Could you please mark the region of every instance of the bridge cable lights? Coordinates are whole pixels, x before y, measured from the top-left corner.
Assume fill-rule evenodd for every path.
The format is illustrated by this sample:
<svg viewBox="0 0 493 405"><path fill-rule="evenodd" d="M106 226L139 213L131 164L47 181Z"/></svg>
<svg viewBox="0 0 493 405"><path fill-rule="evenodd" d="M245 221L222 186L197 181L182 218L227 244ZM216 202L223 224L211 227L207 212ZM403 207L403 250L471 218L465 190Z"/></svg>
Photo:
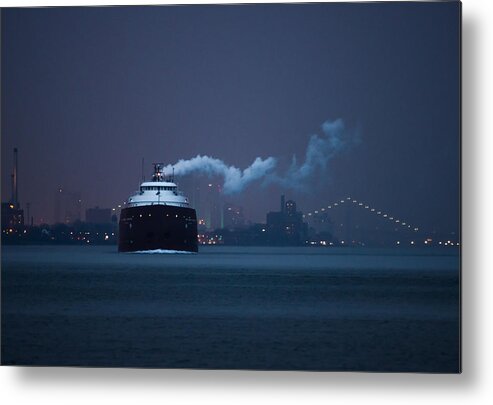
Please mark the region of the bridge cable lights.
<svg viewBox="0 0 493 405"><path fill-rule="evenodd" d="M411 229L415 232L419 231L419 227L413 227L408 223L402 220L380 210L377 210L369 205L359 201L350 197L346 197L345 199L342 199L335 202L326 206L329 210L341 206L346 202L353 205L357 207L361 207L368 210L376 215L380 216L390 221L395 224L399 224L403 227L408 227L406 228ZM325 208L320 208L322 209L310 212L303 216L304 218L319 214L319 212L325 212Z"/></svg>

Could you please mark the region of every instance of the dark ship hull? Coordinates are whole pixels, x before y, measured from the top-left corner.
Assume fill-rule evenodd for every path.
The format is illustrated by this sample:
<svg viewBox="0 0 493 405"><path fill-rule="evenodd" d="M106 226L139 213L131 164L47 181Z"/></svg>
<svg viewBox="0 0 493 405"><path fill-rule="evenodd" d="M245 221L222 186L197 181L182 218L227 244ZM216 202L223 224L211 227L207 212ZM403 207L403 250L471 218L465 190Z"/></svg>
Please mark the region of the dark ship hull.
<svg viewBox="0 0 493 405"><path fill-rule="evenodd" d="M196 211L194 209L160 204L141 206L129 207L122 209L119 224L119 241L118 248L119 252L127 252L153 250L158 250L156 249L196 252L198 251Z"/></svg>

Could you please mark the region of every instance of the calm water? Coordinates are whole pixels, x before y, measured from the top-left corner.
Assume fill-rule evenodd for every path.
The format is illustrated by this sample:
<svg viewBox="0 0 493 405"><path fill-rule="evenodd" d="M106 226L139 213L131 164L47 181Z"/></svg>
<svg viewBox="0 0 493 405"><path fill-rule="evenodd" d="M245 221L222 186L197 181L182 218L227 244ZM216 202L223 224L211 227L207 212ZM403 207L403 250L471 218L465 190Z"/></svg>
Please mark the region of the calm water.
<svg viewBox="0 0 493 405"><path fill-rule="evenodd" d="M115 247L61 246L9 246L2 249L2 364L35 365L67 365L131 367L278 369L455 372L459 370L459 257L457 250L418 250L221 247L202 248L198 255L117 254Z"/></svg>

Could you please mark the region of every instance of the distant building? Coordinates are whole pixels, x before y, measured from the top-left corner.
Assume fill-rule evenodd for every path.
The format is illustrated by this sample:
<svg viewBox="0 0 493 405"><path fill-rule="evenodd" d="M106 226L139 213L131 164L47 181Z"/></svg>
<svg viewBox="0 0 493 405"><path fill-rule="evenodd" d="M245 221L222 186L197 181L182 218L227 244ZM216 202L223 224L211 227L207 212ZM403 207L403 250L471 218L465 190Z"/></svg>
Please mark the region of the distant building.
<svg viewBox="0 0 493 405"><path fill-rule="evenodd" d="M112 222L111 208L101 208L97 207L86 209L86 222L96 224L108 224Z"/></svg>
<svg viewBox="0 0 493 405"><path fill-rule="evenodd" d="M54 215L54 223L59 223L70 224L81 220L81 200L80 193L68 191L60 187L55 194Z"/></svg>
<svg viewBox="0 0 493 405"><path fill-rule="evenodd" d="M224 224L224 215L222 195L222 186L215 182L208 182L211 180L193 176L193 178L184 178L180 180L180 185L189 197L189 201L192 207L196 209L198 225L203 231L219 229L223 228Z"/></svg>
<svg viewBox="0 0 493 405"><path fill-rule="evenodd" d="M24 211L21 209L16 207L16 205L12 203L7 203L5 202L1 204L1 224L2 230L16 228L20 227L24 225Z"/></svg>
<svg viewBox="0 0 493 405"><path fill-rule="evenodd" d="M297 211L296 203L292 200L285 201L284 196L281 196L281 210L278 212L269 212L267 215L267 220L266 229L268 240L271 245L301 245L305 244L308 232L307 224L303 222L303 217L302 212Z"/></svg>
<svg viewBox="0 0 493 405"><path fill-rule="evenodd" d="M199 215L199 220L204 220L205 225L207 229L218 229L223 227L223 218L222 214L220 198L221 188L218 184L209 183L204 191L201 195L201 206L197 208Z"/></svg>
<svg viewBox="0 0 493 405"><path fill-rule="evenodd" d="M235 229L239 228L244 227L245 221L243 207L237 205L225 203L223 207L223 228L230 229Z"/></svg>
<svg viewBox="0 0 493 405"><path fill-rule="evenodd" d="M327 212L328 211L323 211L316 213L312 214L310 220L310 226L318 233L329 232L333 232L333 223Z"/></svg>
<svg viewBox="0 0 493 405"><path fill-rule="evenodd" d="M16 228L20 227L24 225L24 211L20 207L18 195L18 148L13 148L13 170L11 175L12 183L12 194L9 202L3 202L1 205L1 225L2 231L8 229L12 232Z"/></svg>

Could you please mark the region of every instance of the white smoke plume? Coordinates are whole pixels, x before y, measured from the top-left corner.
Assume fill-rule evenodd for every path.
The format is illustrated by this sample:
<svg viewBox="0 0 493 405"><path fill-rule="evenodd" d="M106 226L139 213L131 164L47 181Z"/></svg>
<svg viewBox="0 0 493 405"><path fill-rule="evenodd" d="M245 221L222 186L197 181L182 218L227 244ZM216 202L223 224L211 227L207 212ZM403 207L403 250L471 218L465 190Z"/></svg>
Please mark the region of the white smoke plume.
<svg viewBox="0 0 493 405"><path fill-rule="evenodd" d="M309 183L318 174L322 174L326 172L328 164L333 157L343 151L360 142L359 133L357 130L350 130L346 129L343 119L338 119L333 121L327 120L321 125L322 135L315 134L310 137L305 154L305 159L302 164L298 164L295 156L293 156L292 163L288 170L284 175L280 176L275 175L268 179L267 182L274 182L279 184L283 187L289 189L305 190L309 188Z"/></svg>
<svg viewBox="0 0 493 405"><path fill-rule="evenodd" d="M275 183L286 189L292 189L303 190L308 188L308 183L318 174L325 173L329 162L336 154L359 142L358 131L348 131L345 126L343 120L338 119L334 121L328 120L321 125L322 135L312 135L309 140L305 154L304 163L298 164L295 155L288 170L283 174L276 173L278 159L271 157L264 159L257 157L252 164L243 171L235 166L229 166L221 160L212 157L199 155L191 159L186 160L182 159L173 165L169 165L164 169L168 174L174 169L175 174L184 175L195 173L224 177L223 193L227 194L233 194L241 192L246 186L255 181L261 181L265 184Z"/></svg>
<svg viewBox="0 0 493 405"><path fill-rule="evenodd" d="M234 166L228 166L222 160L206 156L199 155L191 159L187 160L180 159L176 164L167 166L164 171L169 173L174 169L175 174L180 175L185 175L197 172L202 174L222 176L224 180L223 191L226 194L232 194L241 192L249 183L259 179L265 178L276 165L276 158L270 157L264 160L258 157L254 161L250 166L242 171L238 168Z"/></svg>

